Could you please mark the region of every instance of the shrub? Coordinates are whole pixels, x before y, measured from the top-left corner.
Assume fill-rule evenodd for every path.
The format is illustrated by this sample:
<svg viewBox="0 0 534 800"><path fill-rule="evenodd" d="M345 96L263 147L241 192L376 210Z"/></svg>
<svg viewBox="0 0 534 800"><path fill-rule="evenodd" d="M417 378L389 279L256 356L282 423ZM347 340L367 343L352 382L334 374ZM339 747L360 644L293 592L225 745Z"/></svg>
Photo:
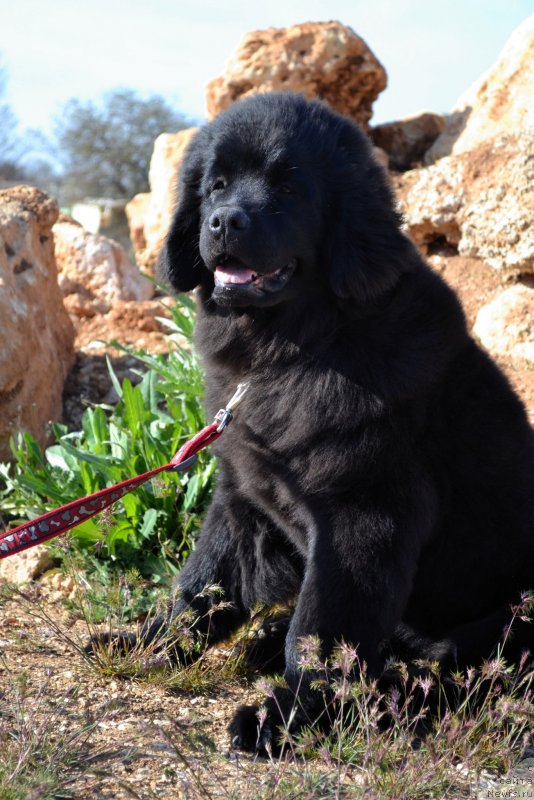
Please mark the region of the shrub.
<svg viewBox="0 0 534 800"><path fill-rule="evenodd" d="M5 479L5 487L0 493L3 512L21 522L41 514L48 510L168 462L179 447L204 425L202 405L202 376L194 351L178 343L176 339L191 341L195 303L183 297L179 303L169 309L172 319L164 321L174 335L169 338L175 342L168 355L152 355L120 348L139 358L141 382L135 387L127 378L120 384L108 361L111 378L119 399L115 406L98 405L83 412L82 431L70 432L61 424L52 425L55 443L43 451L32 436L24 434L12 445L14 465L0 464L0 475ZM192 471L179 475L168 473L157 477L123 498L109 510L81 524L70 533L74 549L84 554L95 571L104 560L120 569L135 567L145 577L157 582L187 555L211 490L216 460L204 451Z"/></svg>

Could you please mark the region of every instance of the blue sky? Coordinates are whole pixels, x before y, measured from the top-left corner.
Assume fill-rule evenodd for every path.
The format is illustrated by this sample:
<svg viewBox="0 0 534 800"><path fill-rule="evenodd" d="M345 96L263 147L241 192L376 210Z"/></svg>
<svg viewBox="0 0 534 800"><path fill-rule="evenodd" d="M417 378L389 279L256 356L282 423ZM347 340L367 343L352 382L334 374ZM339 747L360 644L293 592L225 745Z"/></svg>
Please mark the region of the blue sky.
<svg viewBox="0 0 534 800"><path fill-rule="evenodd" d="M448 111L460 94L494 61L512 30L534 10L534 0L314 0L237 0L184 2L180 0L57 0L50 4L37 0L0 0L0 50L9 73L8 98L23 126L50 130L53 117L68 98L97 99L103 92L117 86L129 86L143 93L158 92L172 101L193 121L204 117L204 84L223 71L225 62L245 32L271 26L282 27L304 21L338 19L361 35L385 66L389 77L389 86L376 103L373 123L393 119L421 110Z"/></svg>

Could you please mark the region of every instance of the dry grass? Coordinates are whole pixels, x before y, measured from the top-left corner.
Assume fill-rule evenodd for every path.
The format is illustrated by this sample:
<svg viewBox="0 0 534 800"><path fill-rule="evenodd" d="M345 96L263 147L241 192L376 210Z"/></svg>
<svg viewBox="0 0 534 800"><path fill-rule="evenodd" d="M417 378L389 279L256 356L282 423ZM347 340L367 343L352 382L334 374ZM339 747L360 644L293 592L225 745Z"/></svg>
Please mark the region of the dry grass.
<svg viewBox="0 0 534 800"><path fill-rule="evenodd" d="M331 670L324 673L328 691L325 695L333 725L328 736L312 726L295 738L289 729L283 731L286 753L269 761L229 752L225 731L234 705L246 696L248 702L273 689L264 679L254 688L247 678L242 646L202 654L192 665L179 669L172 665L164 650L133 648L125 653L107 644L90 660L84 650L88 635L103 629L92 621L93 604L82 584L76 608L67 613L47 604L37 591L4 597L4 605L13 620L13 604L30 619L23 641L3 642L0 732L3 760L0 770L0 797L4 800L83 797L194 798L239 798L245 800L332 798L373 798L377 800L477 797L506 788L498 777L507 774L533 746L534 712L533 693L534 673L525 660L513 669L498 656L478 671L470 670L444 683L433 664L411 676L404 665L398 665L398 687L383 696L373 681L351 681L357 653L343 644L332 657ZM69 680L58 683L45 663L54 649L61 650L57 663L68 664ZM302 643L303 667L317 658L317 642ZM141 709L135 738L127 733L134 704ZM207 709L217 717L217 736L198 708ZM429 702L441 697L440 713L431 715ZM185 643L190 619L179 620ZM104 627L116 630L113 618Z"/></svg>

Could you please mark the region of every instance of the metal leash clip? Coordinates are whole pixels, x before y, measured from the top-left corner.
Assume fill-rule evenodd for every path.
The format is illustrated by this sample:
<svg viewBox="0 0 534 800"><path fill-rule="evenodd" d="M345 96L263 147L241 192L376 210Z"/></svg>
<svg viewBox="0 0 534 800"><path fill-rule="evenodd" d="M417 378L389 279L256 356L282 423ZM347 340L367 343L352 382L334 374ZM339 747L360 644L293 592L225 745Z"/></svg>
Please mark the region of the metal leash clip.
<svg viewBox="0 0 534 800"><path fill-rule="evenodd" d="M249 383L240 383L235 393L225 408L219 410L215 416L215 421L219 422L217 429L217 433L221 432L226 428L233 418L233 412L241 402L249 386Z"/></svg>

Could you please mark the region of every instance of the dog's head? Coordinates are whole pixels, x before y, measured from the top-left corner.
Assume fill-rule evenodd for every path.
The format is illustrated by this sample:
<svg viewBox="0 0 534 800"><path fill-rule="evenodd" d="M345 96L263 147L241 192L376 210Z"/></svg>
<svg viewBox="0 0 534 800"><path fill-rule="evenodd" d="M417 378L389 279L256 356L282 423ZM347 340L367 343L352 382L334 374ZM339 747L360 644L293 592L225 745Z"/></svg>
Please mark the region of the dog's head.
<svg viewBox="0 0 534 800"><path fill-rule="evenodd" d="M332 291L338 296L363 302L376 297L393 286L402 272L410 269L414 249L402 234L384 171L375 161L367 137L348 120L331 111L326 105L291 94L264 94L241 101L199 131L188 150L181 170L178 205L159 262L159 270L178 291L189 291L202 283L218 304L229 306L268 306L283 302L314 286L319 291Z"/></svg>

